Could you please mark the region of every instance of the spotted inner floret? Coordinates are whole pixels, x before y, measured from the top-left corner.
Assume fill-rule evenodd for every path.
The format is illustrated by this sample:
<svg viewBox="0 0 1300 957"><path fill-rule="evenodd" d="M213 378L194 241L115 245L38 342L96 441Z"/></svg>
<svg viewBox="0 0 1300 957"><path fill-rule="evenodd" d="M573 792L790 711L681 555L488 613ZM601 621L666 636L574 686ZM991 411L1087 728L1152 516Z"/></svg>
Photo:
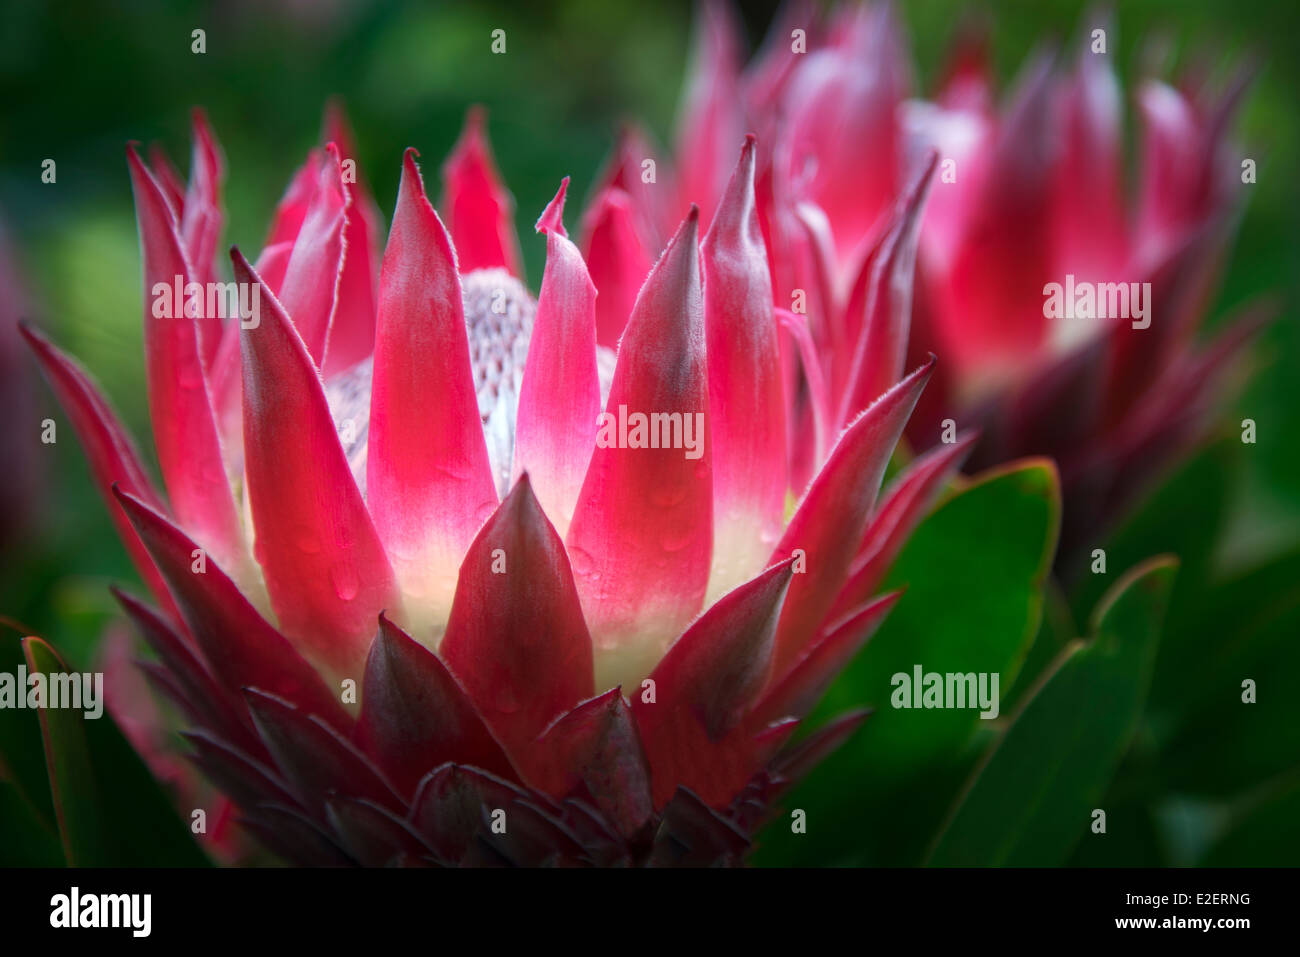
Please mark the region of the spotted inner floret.
<svg viewBox="0 0 1300 957"><path fill-rule="evenodd" d="M474 270L462 277L462 292L471 366L480 417L498 495L504 497L509 492L519 397L536 311L536 302L524 284L503 269ZM365 493L366 463L373 361L370 357L326 382L326 396L345 453L360 490ZM597 364L603 405L612 381L615 352L597 346Z"/></svg>

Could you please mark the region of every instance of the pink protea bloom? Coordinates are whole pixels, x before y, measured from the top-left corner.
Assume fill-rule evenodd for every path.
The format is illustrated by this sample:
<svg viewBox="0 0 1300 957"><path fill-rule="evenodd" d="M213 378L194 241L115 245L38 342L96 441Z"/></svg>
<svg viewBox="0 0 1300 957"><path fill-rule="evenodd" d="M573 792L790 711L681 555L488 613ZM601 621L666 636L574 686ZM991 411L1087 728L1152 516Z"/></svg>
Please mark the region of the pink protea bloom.
<svg viewBox="0 0 1300 957"><path fill-rule="evenodd" d="M981 430L970 464L977 468L1033 454L1052 455L1061 469L1065 507L1060 556L1066 565L1160 473L1205 435L1232 359L1259 327L1263 310L1252 309L1207 345L1196 342L1244 197L1241 158L1230 139L1247 72L1219 92L1198 76L1179 87L1144 79L1135 96L1144 132L1133 204L1126 202L1122 101L1109 54L1091 51L1091 27L1065 68L1047 53L1031 59L1002 108L996 108L981 40L967 32L933 102L914 98L904 43L890 4L838 4L826 15L797 0L787 5L758 54L742 70L735 24L725 3L706 4L699 25L700 45L712 51L691 87L727 91L725 116L716 101L687 97L697 126L722 131L746 124L774 146L758 174L758 201L778 307L804 304L820 383L786 362L794 436L791 465L794 476L810 474L817 393L831 397L826 413L836 427L895 378L906 354L914 364L931 351L944 359L910 423L907 435L923 448L957 425ZM1079 315L1072 301L1059 319L1047 293L1055 283L1064 297L1086 287L1130 300L1124 316ZM720 182L716 161L683 177L692 182ZM691 167L716 154L681 150L678 163ZM1130 294L1144 295L1139 318Z"/></svg>
<svg viewBox="0 0 1300 957"><path fill-rule="evenodd" d="M1204 436L1230 361L1260 326L1264 311L1253 308L1207 345L1196 341L1244 200L1242 157L1229 138L1249 72L1240 72L1222 92L1199 80L1177 87L1156 79L1143 80L1134 94L1142 132L1134 204L1126 203L1122 95L1108 56L1080 41L1077 59L1066 69L1042 55L1028 62L1001 110L996 109L980 46L968 43L934 103L915 104L907 120L909 135L953 162L954 181L936 187L922 228L913 350L935 349L951 359L909 433L925 441L945 418L982 426L984 437L971 462L978 465L1037 452L1052 454L1060 466L1066 504L1060 558L1066 562L1098 537L1148 483Z"/></svg>
<svg viewBox="0 0 1300 957"><path fill-rule="evenodd" d="M381 265L379 213L356 172L351 141L337 114L280 203L257 263L230 251L242 311L219 321L209 304L167 312L177 285L217 283L223 158L200 113L188 185L156 154L152 170L128 148L144 265L146 382L165 499L87 373L29 327L23 331L82 439L125 543L162 610L117 593L163 665L148 674L190 721L194 758L268 847L299 863L734 862L781 789L852 731L865 715L852 713L790 746L789 734L898 598L875 593L889 564L967 447L968 439L916 459L876 498L888 459L931 372L933 359L849 410L809 459L813 478L793 505L786 351L818 364L801 321L776 309L755 194L756 140L736 137L741 157L715 198L702 242L697 208L687 210L654 264L638 245L648 208L616 184L594 195L584 258L563 227L566 181L537 223L548 250L537 299L522 282L512 211L476 111L444 168L443 217L429 203L413 149L408 151ZM681 441L649 442L624 431L624 412L676 424ZM604 312L617 332L603 338L594 263L627 287L608 295L627 314Z"/></svg>

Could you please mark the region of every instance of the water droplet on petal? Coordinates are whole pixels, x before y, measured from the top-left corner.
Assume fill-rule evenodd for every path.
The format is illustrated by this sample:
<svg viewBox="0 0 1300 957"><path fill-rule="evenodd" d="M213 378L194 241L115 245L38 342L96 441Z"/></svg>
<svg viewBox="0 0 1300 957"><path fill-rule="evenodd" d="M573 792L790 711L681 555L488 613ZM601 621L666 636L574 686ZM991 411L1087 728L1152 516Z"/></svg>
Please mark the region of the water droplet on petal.
<svg viewBox="0 0 1300 957"><path fill-rule="evenodd" d="M315 529L309 526L302 526L295 531L294 541L298 549L305 554L318 554L321 550L319 537Z"/></svg>
<svg viewBox="0 0 1300 957"><path fill-rule="evenodd" d="M676 506L686 498L687 488L684 483L675 483L665 488L657 488L650 494L651 504L661 508L670 508Z"/></svg>
<svg viewBox="0 0 1300 957"><path fill-rule="evenodd" d="M676 526L671 526L660 535L660 545L664 552L672 553L683 549L692 541L694 537L691 529L683 523Z"/></svg>
<svg viewBox="0 0 1300 957"><path fill-rule="evenodd" d="M359 589L359 579L351 563L338 563L332 566L329 573L331 581L339 598L345 601L350 601L357 596Z"/></svg>
<svg viewBox="0 0 1300 957"><path fill-rule="evenodd" d="M568 552L571 569L575 576L590 579L594 576L598 578L599 574L595 570L595 562L592 556L584 549L574 546L568 546Z"/></svg>
<svg viewBox="0 0 1300 957"><path fill-rule="evenodd" d="M482 505L476 510L475 523L481 526L495 513L497 507L496 503L489 502Z"/></svg>

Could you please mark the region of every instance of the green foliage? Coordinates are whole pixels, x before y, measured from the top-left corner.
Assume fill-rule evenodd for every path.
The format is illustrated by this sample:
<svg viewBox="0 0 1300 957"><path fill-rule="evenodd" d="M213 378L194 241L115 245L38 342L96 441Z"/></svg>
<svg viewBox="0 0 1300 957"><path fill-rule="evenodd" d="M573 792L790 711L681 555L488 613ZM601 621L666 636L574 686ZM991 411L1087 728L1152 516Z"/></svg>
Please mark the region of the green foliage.
<svg viewBox="0 0 1300 957"><path fill-rule="evenodd" d="M1292 827L1279 829L1267 843L1258 836L1276 820L1300 770L1300 724L1294 704L1300 694L1300 601L1300 552L1294 551L1244 567L1224 567L1225 528L1240 458L1251 449L1233 435L1206 448L1156 490L1104 545L1115 568L1145 552L1173 550L1183 559L1141 724L1101 806L1106 808L1113 841L1084 841L1071 862L1092 865L1188 865L1251 860L1249 846L1268 850L1254 859L1261 863L1300 860L1300 838ZM1101 585L1100 576L1086 576L1074 589L1078 605ZM1243 681L1254 681L1256 702L1246 703Z"/></svg>
<svg viewBox="0 0 1300 957"><path fill-rule="evenodd" d="M931 865L1060 865L1088 829L1092 813L1136 726L1148 685L1161 625L1177 566L1176 559L1160 558L1139 566L1120 578L1098 608L1089 641L1071 643L974 774L928 860ZM1098 841L1110 836L1093 832Z"/></svg>
<svg viewBox="0 0 1300 957"><path fill-rule="evenodd" d="M793 836L781 821L764 832L756 859L764 863L905 863L916 861L994 722L979 719L977 709L898 710L889 706L892 675L922 665L926 671L1000 673L1003 688L1009 687L1039 626L1043 590L1059 527L1059 496L1056 474L1049 462L1031 461L982 475L947 500L919 527L896 561L884 588L908 588L877 634L833 686L808 722L811 726L849 708L869 703L878 709L864 727L784 802L808 812L808 834Z"/></svg>
<svg viewBox="0 0 1300 957"><path fill-rule="evenodd" d="M208 862L166 794L106 712L93 719L77 708L46 708L39 711L12 712L36 716L48 775L45 789L41 789L30 766L23 766L22 777L0 783L0 809L6 810L4 829L16 831L16 844L3 843L6 864L52 864L61 859L74 866L205 866ZM21 642L28 673L49 676L72 671L49 645L37 638L25 638ZM5 756L32 752L21 742L6 740ZM57 842L50 830L51 817L57 828Z"/></svg>

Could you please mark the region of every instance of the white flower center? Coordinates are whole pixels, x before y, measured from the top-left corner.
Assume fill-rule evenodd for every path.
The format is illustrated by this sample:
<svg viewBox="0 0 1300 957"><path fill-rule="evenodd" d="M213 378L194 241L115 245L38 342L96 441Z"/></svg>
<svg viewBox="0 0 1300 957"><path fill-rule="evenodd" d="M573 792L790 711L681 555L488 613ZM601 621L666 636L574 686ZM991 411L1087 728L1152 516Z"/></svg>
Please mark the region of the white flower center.
<svg viewBox="0 0 1300 957"><path fill-rule="evenodd" d="M525 286L503 269L475 270L462 277L463 303L475 392L497 493L503 499L509 490L519 397L537 304ZM365 495L366 461L373 359L368 358L330 380L325 386L326 396L346 456L359 488ZM609 349L597 346L597 363L603 405L612 381L615 354Z"/></svg>

